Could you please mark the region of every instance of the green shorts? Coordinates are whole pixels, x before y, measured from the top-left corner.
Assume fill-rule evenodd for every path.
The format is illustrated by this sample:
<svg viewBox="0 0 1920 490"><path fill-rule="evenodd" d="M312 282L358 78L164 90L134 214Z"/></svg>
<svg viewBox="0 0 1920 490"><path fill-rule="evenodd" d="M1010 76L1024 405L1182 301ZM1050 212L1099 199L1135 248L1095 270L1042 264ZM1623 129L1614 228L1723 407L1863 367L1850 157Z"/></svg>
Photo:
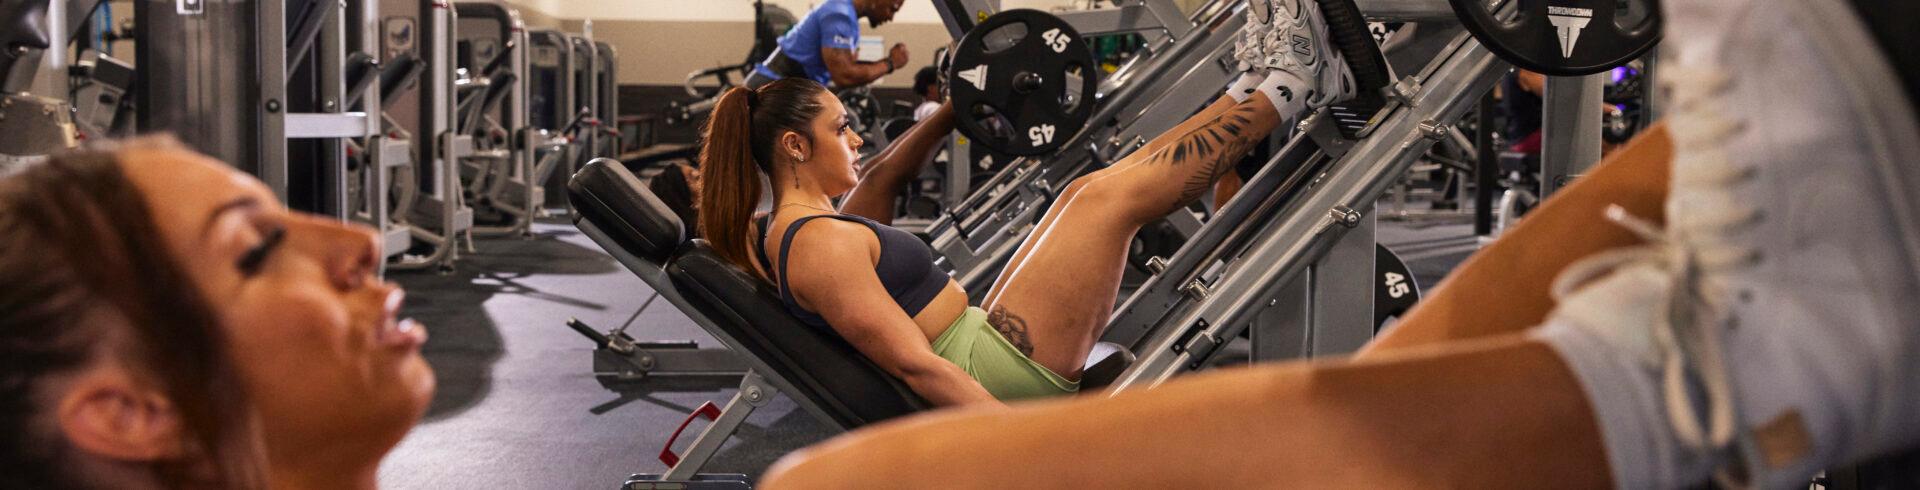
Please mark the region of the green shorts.
<svg viewBox="0 0 1920 490"><path fill-rule="evenodd" d="M1068 380L1024 355L989 324L987 312L977 307L969 307L931 344L935 353L961 367L998 399L1005 401L1070 394L1079 391L1079 382Z"/></svg>

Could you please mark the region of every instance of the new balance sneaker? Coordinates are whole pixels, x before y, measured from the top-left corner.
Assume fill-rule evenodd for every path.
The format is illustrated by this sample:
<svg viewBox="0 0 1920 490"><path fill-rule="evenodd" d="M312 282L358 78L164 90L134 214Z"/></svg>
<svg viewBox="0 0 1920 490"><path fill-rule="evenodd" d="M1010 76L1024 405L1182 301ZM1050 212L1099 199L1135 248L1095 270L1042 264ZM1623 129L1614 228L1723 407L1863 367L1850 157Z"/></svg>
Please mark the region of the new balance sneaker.
<svg viewBox="0 0 1920 490"><path fill-rule="evenodd" d="M1260 30L1260 58L1253 68L1290 73L1307 86L1291 87L1293 92L1304 94L1308 107L1318 108L1353 97L1356 92L1353 75L1341 52L1330 44L1327 23L1316 0L1249 0L1250 26Z"/></svg>
<svg viewBox="0 0 1920 490"><path fill-rule="evenodd" d="M1802 486L1821 469L1920 442L1920 302L1911 298L1920 283L1920 216L1912 189L1920 179L1920 150L1915 150L1913 112L1873 46L1843 0L1768 2L1753 0L1668 0L1660 82L1672 94L1667 127L1674 143L1665 229L1616 213L1615 219L1647 238L1649 245L1602 253L1570 265L1554 284L1559 305L1536 335L1559 353L1583 385L1602 433L1616 485L1622 488L1689 488L1716 474L1724 483L1779 488Z"/></svg>

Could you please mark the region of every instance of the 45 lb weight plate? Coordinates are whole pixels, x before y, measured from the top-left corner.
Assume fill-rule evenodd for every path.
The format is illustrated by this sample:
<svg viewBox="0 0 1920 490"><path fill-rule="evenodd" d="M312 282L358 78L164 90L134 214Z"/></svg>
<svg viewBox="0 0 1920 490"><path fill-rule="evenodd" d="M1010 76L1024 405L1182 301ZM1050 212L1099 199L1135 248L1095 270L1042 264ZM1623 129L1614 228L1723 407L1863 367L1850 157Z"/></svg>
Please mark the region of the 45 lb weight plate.
<svg viewBox="0 0 1920 490"><path fill-rule="evenodd" d="M967 136L991 148L1012 155L1027 156L1043 154L1057 149L1085 126L1093 108L1092 97L1098 84L1092 53L1079 33L1061 19L1037 10L1016 9L994 14L964 35L951 52L947 88L956 113L956 127Z"/></svg>
<svg viewBox="0 0 1920 490"><path fill-rule="evenodd" d="M1658 43L1663 29L1658 0L1505 0L1518 3L1518 11L1510 21L1498 20L1487 0L1448 0L1464 27L1493 53L1523 69L1556 76L1579 76L1601 72L1624 64L1636 58Z"/></svg>

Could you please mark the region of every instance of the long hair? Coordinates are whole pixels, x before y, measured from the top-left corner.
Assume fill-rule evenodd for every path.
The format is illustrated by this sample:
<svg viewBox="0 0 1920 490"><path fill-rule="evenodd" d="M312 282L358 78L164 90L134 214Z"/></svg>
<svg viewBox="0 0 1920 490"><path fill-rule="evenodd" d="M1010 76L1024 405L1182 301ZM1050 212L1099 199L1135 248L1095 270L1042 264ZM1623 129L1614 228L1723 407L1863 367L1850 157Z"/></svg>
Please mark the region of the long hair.
<svg viewBox="0 0 1920 490"><path fill-rule="evenodd" d="M0 181L0 366L0 432L11 435L0 439L0 488L65 488L83 485L85 475L75 475L67 456L76 450L45 422L52 397L42 392L50 379L81 369L100 356L122 355L154 380L181 417L188 458L154 463L153 476L173 488L256 488L264 486L264 465L251 427L248 403L217 317L177 260L169 255L142 195L122 171L116 147L101 146L62 154ZM182 148L170 138L146 138L129 143L132 148ZM99 347L104 338L124 338L123 347L111 353Z"/></svg>
<svg viewBox="0 0 1920 490"><path fill-rule="evenodd" d="M734 88L722 95L707 122L700 159L702 173L699 211L700 233L721 257L747 270L754 270L748 251L754 246L750 239L749 227L753 212L761 200L761 174L771 175L774 143L783 132L792 131L811 139L809 123L825 108L818 97L827 93L824 87L809 79L790 77L772 82L758 89Z"/></svg>

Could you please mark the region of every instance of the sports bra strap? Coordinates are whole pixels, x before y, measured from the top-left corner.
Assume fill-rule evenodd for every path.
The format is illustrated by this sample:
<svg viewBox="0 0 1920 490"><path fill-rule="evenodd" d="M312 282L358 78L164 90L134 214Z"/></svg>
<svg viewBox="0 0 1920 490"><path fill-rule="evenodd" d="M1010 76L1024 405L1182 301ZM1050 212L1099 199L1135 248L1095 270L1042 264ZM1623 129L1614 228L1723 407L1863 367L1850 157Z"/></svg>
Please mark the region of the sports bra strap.
<svg viewBox="0 0 1920 490"><path fill-rule="evenodd" d="M802 217L792 222L784 234L779 255L778 274L778 285L783 299L798 306L797 301L792 295L789 288L787 269L789 256L793 240L797 232L802 226L816 218L830 218L839 220L865 224L871 228L871 224L854 216L835 214L824 214Z"/></svg>

